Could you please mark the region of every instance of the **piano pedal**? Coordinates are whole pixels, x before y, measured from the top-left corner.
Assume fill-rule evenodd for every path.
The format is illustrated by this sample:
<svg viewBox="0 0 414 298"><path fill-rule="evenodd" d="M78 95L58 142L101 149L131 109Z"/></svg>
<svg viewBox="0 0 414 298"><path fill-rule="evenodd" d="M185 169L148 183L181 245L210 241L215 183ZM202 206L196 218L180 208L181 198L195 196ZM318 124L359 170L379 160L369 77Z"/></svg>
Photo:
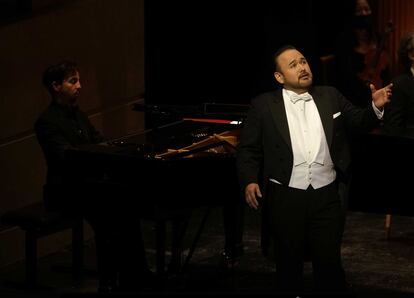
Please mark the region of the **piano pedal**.
<svg viewBox="0 0 414 298"><path fill-rule="evenodd" d="M228 270L234 270L240 263L240 261L242 253L232 255L225 251L224 250L221 254L221 256L219 266L221 269Z"/></svg>
<svg viewBox="0 0 414 298"><path fill-rule="evenodd" d="M171 259L170 263L168 264L167 271L167 275L176 275L182 272L182 267L181 260L179 260Z"/></svg>

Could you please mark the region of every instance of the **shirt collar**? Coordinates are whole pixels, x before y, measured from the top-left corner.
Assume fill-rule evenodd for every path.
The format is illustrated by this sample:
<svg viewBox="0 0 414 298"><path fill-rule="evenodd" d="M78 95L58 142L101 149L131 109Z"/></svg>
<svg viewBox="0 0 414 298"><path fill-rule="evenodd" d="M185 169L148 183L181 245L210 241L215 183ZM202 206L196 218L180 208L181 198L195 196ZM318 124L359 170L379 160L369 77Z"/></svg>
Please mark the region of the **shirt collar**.
<svg viewBox="0 0 414 298"><path fill-rule="evenodd" d="M313 99L311 95L307 92L300 94L295 93L295 92L290 90L284 89L289 98L294 104L298 101L301 100L308 101Z"/></svg>

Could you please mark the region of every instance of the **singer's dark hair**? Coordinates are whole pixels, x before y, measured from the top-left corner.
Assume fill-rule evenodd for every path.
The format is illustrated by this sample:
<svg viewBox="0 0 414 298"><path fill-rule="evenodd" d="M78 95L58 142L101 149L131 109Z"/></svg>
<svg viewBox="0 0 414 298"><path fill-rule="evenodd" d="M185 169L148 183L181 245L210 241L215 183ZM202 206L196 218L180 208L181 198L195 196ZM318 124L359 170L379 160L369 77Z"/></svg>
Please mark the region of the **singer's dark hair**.
<svg viewBox="0 0 414 298"><path fill-rule="evenodd" d="M288 50L297 50L295 49L297 48L292 45L285 45L281 47L274 53L273 57L275 65L275 71L280 71L280 66L277 61L277 58L283 53Z"/></svg>

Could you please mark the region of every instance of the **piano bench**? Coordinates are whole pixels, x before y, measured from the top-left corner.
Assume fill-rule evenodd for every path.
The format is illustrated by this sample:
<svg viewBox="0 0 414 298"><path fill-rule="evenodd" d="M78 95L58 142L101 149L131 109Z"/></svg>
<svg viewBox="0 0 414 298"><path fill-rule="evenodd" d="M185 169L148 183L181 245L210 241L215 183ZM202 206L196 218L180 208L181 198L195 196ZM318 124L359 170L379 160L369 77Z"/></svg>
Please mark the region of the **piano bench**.
<svg viewBox="0 0 414 298"><path fill-rule="evenodd" d="M37 282L37 240L43 237L68 229L72 229L72 272L74 277L80 277L84 265L83 254L83 219L80 217L70 217L57 212L50 212L45 210L43 202L38 202L19 208L8 211L1 216L0 220L2 224L20 227L25 233L25 288L32 289L38 287Z"/></svg>

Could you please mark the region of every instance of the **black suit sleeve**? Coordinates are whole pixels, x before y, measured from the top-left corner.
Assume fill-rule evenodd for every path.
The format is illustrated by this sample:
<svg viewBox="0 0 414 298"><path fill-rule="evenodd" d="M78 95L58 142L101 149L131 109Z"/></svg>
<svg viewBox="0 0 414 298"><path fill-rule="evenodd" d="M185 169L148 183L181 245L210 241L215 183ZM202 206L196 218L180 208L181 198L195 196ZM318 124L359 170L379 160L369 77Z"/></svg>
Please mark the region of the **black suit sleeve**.
<svg viewBox="0 0 414 298"><path fill-rule="evenodd" d="M240 184L243 190L250 183L259 183L259 176L263 159L262 140L262 130L259 109L257 102L253 101L240 136L240 140L237 151L237 165Z"/></svg>

